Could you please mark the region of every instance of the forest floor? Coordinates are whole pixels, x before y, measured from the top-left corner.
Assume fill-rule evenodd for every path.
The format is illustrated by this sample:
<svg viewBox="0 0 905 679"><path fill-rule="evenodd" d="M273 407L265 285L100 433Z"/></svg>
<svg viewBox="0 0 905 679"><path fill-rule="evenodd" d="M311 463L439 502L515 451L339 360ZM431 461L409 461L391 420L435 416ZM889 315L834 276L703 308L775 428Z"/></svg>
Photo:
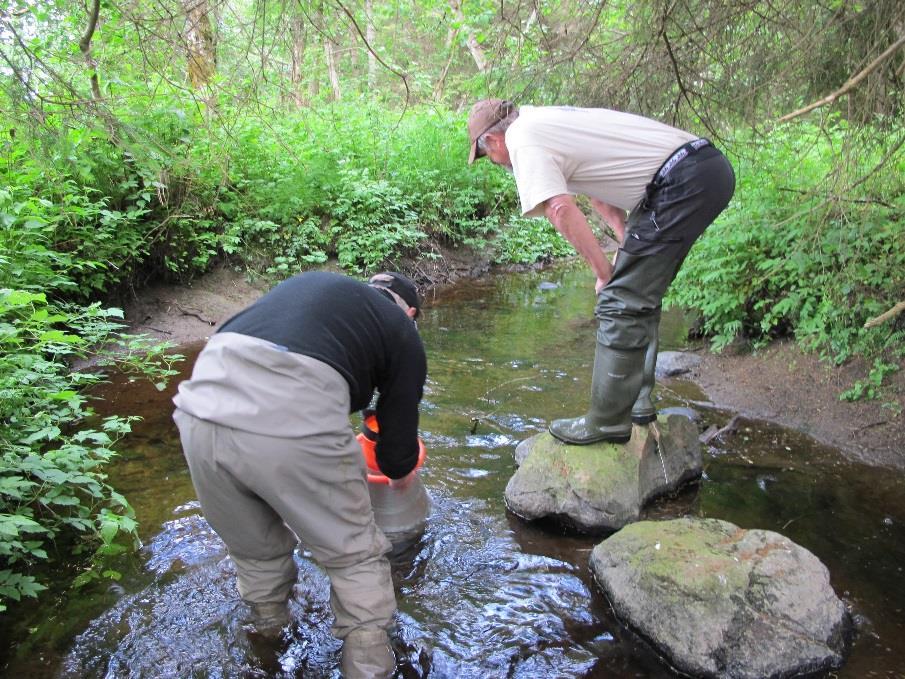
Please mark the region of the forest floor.
<svg viewBox="0 0 905 679"><path fill-rule="evenodd" d="M905 367L888 378L883 394L877 400L840 401L839 394L868 373L863 361L856 359L842 366L833 366L803 351L791 341L778 341L756 352L737 346L716 355L704 349L697 350L703 361L688 377L700 387L713 404L749 418L764 420L803 432L820 442L840 449L847 457L873 465L905 469ZM184 286L160 285L146 288L124 304L128 324L136 332L143 332L180 345L202 341L216 330L217 325L259 297L268 286L265 282L250 283L243 273L223 267ZM421 281L443 282L435 290L434 298L442 298L442 286L489 273L490 266L466 254L444 252L442 258L406 268Z"/></svg>

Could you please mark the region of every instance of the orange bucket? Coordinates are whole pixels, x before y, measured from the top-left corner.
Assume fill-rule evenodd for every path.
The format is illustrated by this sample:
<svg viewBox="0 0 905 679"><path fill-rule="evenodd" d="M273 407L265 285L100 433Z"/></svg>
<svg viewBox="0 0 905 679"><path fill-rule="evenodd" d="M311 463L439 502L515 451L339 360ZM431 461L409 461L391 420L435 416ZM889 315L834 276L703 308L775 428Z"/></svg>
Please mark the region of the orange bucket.
<svg viewBox="0 0 905 679"><path fill-rule="evenodd" d="M356 437L361 446L363 455L368 469L367 479L368 483L389 484L390 479L381 472L376 460L376 444L379 434L379 428L375 412L367 409L363 414L363 419L361 431ZM415 469L421 468L426 457L426 451L423 441L418 437L419 454Z"/></svg>

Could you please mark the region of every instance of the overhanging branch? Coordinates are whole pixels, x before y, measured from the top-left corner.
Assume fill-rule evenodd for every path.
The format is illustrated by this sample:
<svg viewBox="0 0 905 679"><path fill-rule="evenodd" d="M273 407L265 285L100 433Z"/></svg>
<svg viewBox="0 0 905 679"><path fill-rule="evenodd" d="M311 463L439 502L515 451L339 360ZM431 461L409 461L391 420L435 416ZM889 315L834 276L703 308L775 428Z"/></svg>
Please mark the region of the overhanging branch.
<svg viewBox="0 0 905 679"><path fill-rule="evenodd" d="M783 123L805 114L824 105L828 104L845 95L853 89L871 73L877 69L880 65L900 48L905 42L905 36L902 36L866 67L861 71L849 79L841 88L820 100L798 110L780 117L777 122Z"/></svg>

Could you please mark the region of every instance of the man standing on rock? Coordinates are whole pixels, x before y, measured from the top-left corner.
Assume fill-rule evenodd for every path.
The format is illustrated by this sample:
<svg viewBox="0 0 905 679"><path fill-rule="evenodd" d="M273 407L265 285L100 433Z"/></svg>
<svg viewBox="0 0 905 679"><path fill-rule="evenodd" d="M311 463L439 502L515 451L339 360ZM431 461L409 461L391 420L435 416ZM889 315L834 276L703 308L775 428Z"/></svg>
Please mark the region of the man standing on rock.
<svg viewBox="0 0 905 679"><path fill-rule="evenodd" d="M179 384L174 418L204 516L224 541L236 568L239 594L252 608L257 632L276 637L289 620L287 603L297 576L293 553L299 539L326 571L330 579L334 636L344 640L341 665L344 678L385 677L395 672L395 658L387 636L396 608L388 558L390 543L375 523L368 491L363 456L349 421L350 413L367 407L376 388L379 392L376 408L381 434L375 451L378 465L394 487L405 488L413 481L418 457L418 408L426 375L425 353L414 321L421 305L414 283L394 271L375 275L367 284L339 274L310 271L287 280L223 324L198 357L190 380Z"/></svg>
<svg viewBox="0 0 905 679"><path fill-rule="evenodd" d="M644 424L657 418L650 396L654 385L661 301L693 243L725 208L734 193L735 179L731 165L710 141L644 117L606 109L521 106L497 98L476 102L467 120L471 144L469 164L482 155L513 172L524 216L545 216L589 264L596 276L598 332L589 412L580 417L553 421L548 429L555 437L569 444L588 444L600 441L627 442L631 436L632 423ZM620 243L614 268L607 259L574 196L587 195L593 207L612 228Z"/></svg>

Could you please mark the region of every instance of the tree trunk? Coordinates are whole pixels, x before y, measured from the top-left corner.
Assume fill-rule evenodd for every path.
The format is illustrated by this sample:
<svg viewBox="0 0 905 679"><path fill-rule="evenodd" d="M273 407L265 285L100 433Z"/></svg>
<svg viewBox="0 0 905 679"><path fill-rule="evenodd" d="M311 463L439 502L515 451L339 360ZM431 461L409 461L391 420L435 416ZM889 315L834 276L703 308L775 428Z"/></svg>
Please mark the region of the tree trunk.
<svg viewBox="0 0 905 679"><path fill-rule="evenodd" d="M474 33L471 29L466 28L466 44L476 65L479 72L486 73L488 69L488 64L487 59ZM461 4L460 0L449 0L450 5L458 22L464 26L466 25L465 18L461 8Z"/></svg>
<svg viewBox="0 0 905 679"><path fill-rule="evenodd" d="M194 89L202 89L210 84L216 71L216 51L214 35L210 18L211 11L207 0L183 0L183 7L186 14L186 44L188 59L188 80Z"/></svg>
<svg viewBox="0 0 905 679"><path fill-rule="evenodd" d="M93 99L98 102L101 98L101 93L99 83L99 78L97 72L97 64L91 52L91 41L98 23L100 6L100 0L93 0L90 11L89 18L89 22L85 32L79 43L79 47L89 71L89 77Z"/></svg>
<svg viewBox="0 0 905 679"><path fill-rule="evenodd" d="M291 50L290 78L291 84L291 99L298 109L305 107L307 103L302 92L302 68L306 43L306 30L304 18L301 14L293 14L290 20Z"/></svg>
<svg viewBox="0 0 905 679"><path fill-rule="evenodd" d="M366 20L366 41L369 47L367 59L367 82L369 91L373 92L376 86L377 66L377 60L372 50L376 49L375 43L376 35L376 31L373 19L373 0L366 0L365 4Z"/></svg>
<svg viewBox="0 0 905 679"><path fill-rule="evenodd" d="M312 60L313 62L309 79L309 99L312 101L316 100L320 92L321 80L320 82L321 65L320 61L321 57L321 51L316 49L312 53ZM322 33L323 29L323 9L322 2L319 0L313 4L313 24L315 33Z"/></svg>
<svg viewBox="0 0 905 679"><path fill-rule="evenodd" d="M438 101L442 99L445 85L445 81L455 56L454 46L460 29L451 29L448 33L446 43L448 54L446 62L434 86L433 96L434 100Z"/></svg>
<svg viewBox="0 0 905 679"><path fill-rule="evenodd" d="M324 48L328 72L333 92L333 100L338 102L341 98L341 94L340 85L336 62L335 47L331 39L325 39Z"/></svg>

